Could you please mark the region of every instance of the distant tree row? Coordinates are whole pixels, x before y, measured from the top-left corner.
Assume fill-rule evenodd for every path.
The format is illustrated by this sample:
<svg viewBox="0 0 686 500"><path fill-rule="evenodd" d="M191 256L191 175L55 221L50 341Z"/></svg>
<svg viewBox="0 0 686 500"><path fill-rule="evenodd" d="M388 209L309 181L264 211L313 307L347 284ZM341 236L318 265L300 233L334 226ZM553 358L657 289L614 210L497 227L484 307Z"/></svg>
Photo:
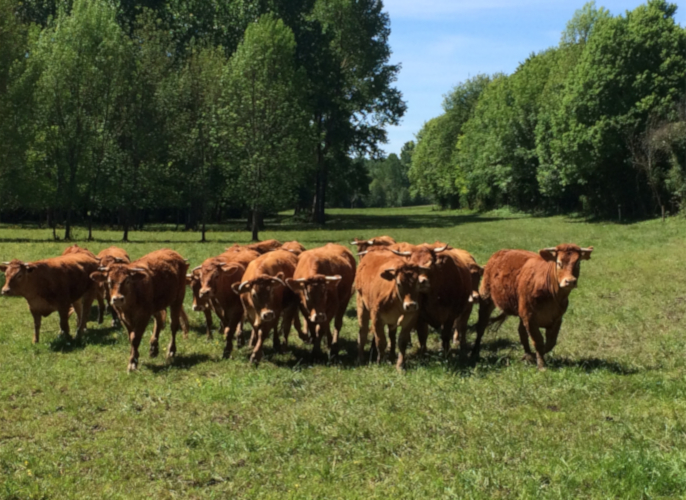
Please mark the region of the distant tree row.
<svg viewBox="0 0 686 500"><path fill-rule="evenodd" d="M125 237L143 212L156 219L183 218L187 227L201 227L205 239L205 225L232 212L248 216L255 239L265 213L292 207L322 225L329 194L348 190L365 175L353 157L378 155L378 145L386 141L385 127L398 123L406 107L394 83L399 67L389 64L389 19L380 0L151 0L0 0L0 210L3 214L45 220L53 227L64 224L64 238L70 238L74 222L118 221Z"/></svg>
<svg viewBox="0 0 686 500"><path fill-rule="evenodd" d="M618 210L629 217L646 217L686 209L686 30L674 22L676 6L663 0L652 0L616 18L592 2L576 13L563 34L559 46L531 56L511 75L477 76L455 87L444 99L444 114L427 122L418 134L409 172L410 191L445 207L468 207L484 209L507 206L526 211L579 211L603 217L618 217Z"/></svg>

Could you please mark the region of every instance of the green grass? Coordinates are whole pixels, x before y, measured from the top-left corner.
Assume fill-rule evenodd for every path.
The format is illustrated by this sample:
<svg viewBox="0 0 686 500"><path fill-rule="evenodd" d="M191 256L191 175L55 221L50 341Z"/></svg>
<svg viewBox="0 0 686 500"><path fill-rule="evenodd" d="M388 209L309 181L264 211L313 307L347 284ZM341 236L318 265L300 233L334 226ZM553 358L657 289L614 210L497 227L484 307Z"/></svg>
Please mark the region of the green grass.
<svg viewBox="0 0 686 500"><path fill-rule="evenodd" d="M425 207L408 210L333 210L328 228L307 230L287 222L260 235L264 238L297 239L307 247L384 234L412 242L441 240L471 251L482 264L499 248L539 249L567 241L596 247L591 260L582 264L579 290L574 290L557 346L544 373L522 363L515 322L509 319L497 334L486 334L481 361L475 368L439 357L437 336L432 334L429 357L417 358L415 340L405 375L398 375L392 365L355 367L354 360L356 329L352 300L343 333L344 345L340 363L331 366L309 363L310 348L296 341L290 353L275 356L268 341L264 362L256 369L248 365L248 349L237 350L230 361L221 360L221 340L206 341L202 316L189 310L193 329L188 340L178 340L178 359L171 365L148 357L144 346L140 372L127 375L128 341L119 330L93 323L82 341L68 344L59 338L57 314L44 320L40 345L31 345L32 319L22 298L0 298L0 498L605 498L683 498L686 494L686 388L684 318L686 311L686 221L679 218L626 225L596 224L562 217L533 218L501 212L478 215L461 212L435 212ZM177 250L195 265L234 242L247 242L247 232L210 232L209 243L200 245L198 233L153 231L130 234L134 241L124 246L134 258L166 245ZM1 227L0 262L14 257L30 260L60 254L66 243L52 242L50 230ZM96 242L80 242L95 252L118 241L120 232L95 232ZM162 334L163 346L169 339L168 328Z"/></svg>

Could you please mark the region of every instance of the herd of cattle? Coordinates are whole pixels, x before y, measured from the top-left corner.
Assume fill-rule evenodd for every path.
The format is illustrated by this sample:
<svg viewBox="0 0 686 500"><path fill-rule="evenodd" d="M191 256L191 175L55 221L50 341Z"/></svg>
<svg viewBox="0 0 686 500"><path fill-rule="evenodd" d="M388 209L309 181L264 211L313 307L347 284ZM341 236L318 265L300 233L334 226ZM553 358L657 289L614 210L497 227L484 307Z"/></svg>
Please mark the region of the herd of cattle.
<svg viewBox="0 0 686 500"><path fill-rule="evenodd" d="M470 355L478 361L481 338L489 325L514 315L520 318L519 333L526 359L544 370L544 356L555 346L571 290L577 286L581 260L589 259L593 249L565 243L536 253L520 250L502 250L495 253L482 269L470 253L441 243L421 244L398 243L388 236L353 241L360 262L347 247L332 243L308 251L297 242L283 243L273 240L242 246L237 244L189 271L189 263L173 250L157 250L132 262L125 250L111 246L97 255L76 245L67 248L61 256L32 262L14 260L0 265L7 278L1 294L25 297L34 319L34 343L38 342L42 318L57 310L62 333L69 338L69 314L77 313L77 335L85 330L92 302L97 299L101 324L106 303L115 324L121 322L128 333L131 347L128 370L137 369L140 342L151 317L155 320L150 345L150 357L158 356L159 336L169 313L171 340L167 355L170 359L176 355L175 337L180 326L187 337L189 322L183 307L187 285L193 292L193 310L205 313L208 337L212 337L212 311L218 316L225 339L223 358L231 357L234 339L241 343L243 321L251 324L251 361L258 363L262 357L264 339L272 332L275 351L287 348L290 329L294 326L300 339L313 345L313 355L321 355L321 339L326 338L330 356L337 356L344 313L355 290L359 325L358 354L361 363L365 358L365 349L371 323L377 362L386 359L387 349L395 356L397 336L397 368L403 370L411 331L416 329L421 353L425 352L429 326L440 330L444 354L449 353L451 340L459 344L461 354L466 354L468 322L473 306L479 305L476 339ZM502 311L498 317L490 318L496 307ZM535 356L530 348L529 337L534 342Z"/></svg>

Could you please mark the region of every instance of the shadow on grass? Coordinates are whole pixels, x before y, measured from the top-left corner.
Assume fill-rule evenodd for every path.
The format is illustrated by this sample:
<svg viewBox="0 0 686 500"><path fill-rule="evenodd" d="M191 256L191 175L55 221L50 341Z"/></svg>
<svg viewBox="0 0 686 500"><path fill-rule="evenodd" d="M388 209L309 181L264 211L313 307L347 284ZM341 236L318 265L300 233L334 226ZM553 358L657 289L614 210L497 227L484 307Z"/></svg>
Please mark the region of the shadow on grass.
<svg viewBox="0 0 686 500"><path fill-rule="evenodd" d="M114 332L121 332L120 327L109 327L94 329L88 329L83 333L77 337L68 338L62 335L59 336L50 342L50 350L57 352L63 352L65 353L84 349L87 345L112 345L117 343L118 339L110 334Z"/></svg>
<svg viewBox="0 0 686 500"><path fill-rule="evenodd" d="M161 363L143 362L142 366L156 374L171 369L183 369L187 370L199 364L211 361L216 362L218 361L207 354L191 353L193 354L178 354L170 361L164 360L164 356L161 352L160 355Z"/></svg>
<svg viewBox="0 0 686 500"><path fill-rule="evenodd" d="M638 373L640 370L636 368L626 366L617 362L595 358L583 358L579 359L559 358L552 358L546 361L549 368L557 369L564 368L579 368L588 373L603 370L612 373L622 375L630 375Z"/></svg>

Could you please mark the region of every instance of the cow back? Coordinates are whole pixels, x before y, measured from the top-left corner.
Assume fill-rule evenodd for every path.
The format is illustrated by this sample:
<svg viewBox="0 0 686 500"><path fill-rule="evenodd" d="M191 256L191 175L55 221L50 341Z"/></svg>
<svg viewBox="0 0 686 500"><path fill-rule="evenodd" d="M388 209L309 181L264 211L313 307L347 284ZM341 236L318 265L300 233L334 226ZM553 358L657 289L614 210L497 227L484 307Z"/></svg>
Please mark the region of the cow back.
<svg viewBox="0 0 686 500"><path fill-rule="evenodd" d="M480 291L482 297L490 298L496 306L508 314L518 315L518 285L521 272L527 263L534 260L534 266L539 259L541 264L546 264L537 253L521 250L500 250L491 256L484 268L484 273Z"/></svg>

